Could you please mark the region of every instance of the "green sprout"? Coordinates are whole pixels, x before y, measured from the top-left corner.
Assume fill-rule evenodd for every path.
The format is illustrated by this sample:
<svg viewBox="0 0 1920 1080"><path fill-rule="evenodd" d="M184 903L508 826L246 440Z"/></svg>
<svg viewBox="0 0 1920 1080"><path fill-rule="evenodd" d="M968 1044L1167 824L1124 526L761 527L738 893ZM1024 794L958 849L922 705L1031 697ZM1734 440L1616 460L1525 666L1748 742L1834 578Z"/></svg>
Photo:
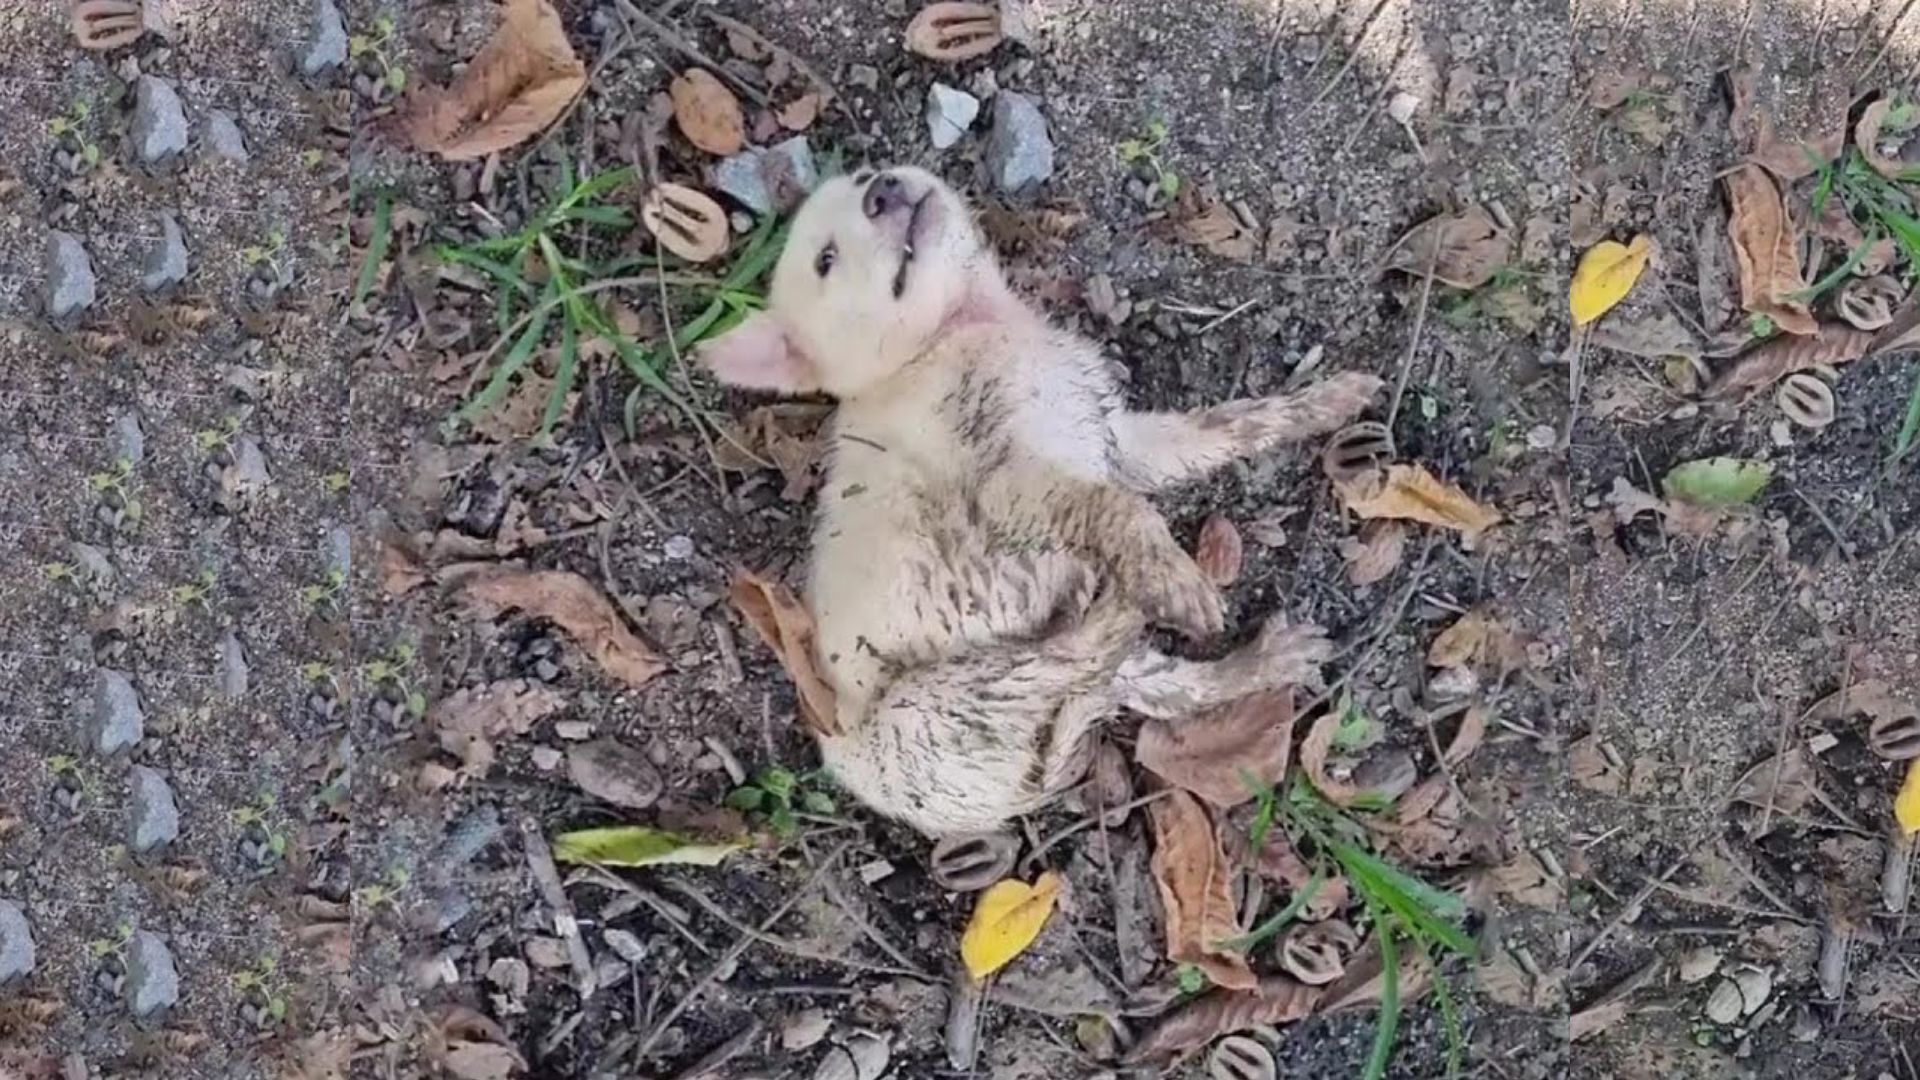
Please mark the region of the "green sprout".
<svg viewBox="0 0 1920 1080"><path fill-rule="evenodd" d="M1181 189L1181 180L1177 173L1166 167L1160 156L1160 152L1168 140L1169 130L1164 120L1155 118L1148 121L1141 136L1122 140L1115 148L1120 161L1130 166L1144 163L1151 172L1154 184L1166 198L1173 198Z"/></svg>
<svg viewBox="0 0 1920 1080"><path fill-rule="evenodd" d="M285 277L284 266L281 260L287 245L287 237L283 228L276 226L269 231L262 244L244 246L238 255L243 264L251 268L266 267L272 280L279 281Z"/></svg>
<svg viewBox="0 0 1920 1080"><path fill-rule="evenodd" d="M795 773L783 767L771 766L761 772L752 783L737 788L726 797L725 806L762 816L775 835L784 839L793 835L797 828L800 813L829 817L836 812L834 799L820 789L830 779L824 769Z"/></svg>
<svg viewBox="0 0 1920 1080"><path fill-rule="evenodd" d="M424 717L427 707L427 696L412 679L416 650L411 642L401 641L395 644L385 656L374 659L363 667L362 674L368 683L376 688L391 688L400 693L407 710L415 720Z"/></svg>
<svg viewBox="0 0 1920 1080"><path fill-rule="evenodd" d="M390 15L382 13L373 20L373 32L369 34L354 34L349 39L349 56L355 60L365 57L372 57L380 66L382 82L392 91L398 93L406 88L407 76L404 69L393 63L385 48L393 41L396 27L394 19Z"/></svg>
<svg viewBox="0 0 1920 1080"><path fill-rule="evenodd" d="M91 101L83 96L75 99L65 112L46 121L47 132L58 142L67 142L89 167L98 166L102 156L99 145L86 136L86 131L91 113Z"/></svg>
<svg viewBox="0 0 1920 1080"><path fill-rule="evenodd" d="M173 586L169 591L169 599L175 607L184 608L197 604L204 610L211 611L209 597L218 580L217 571L211 567L203 567L191 581Z"/></svg>
<svg viewBox="0 0 1920 1080"><path fill-rule="evenodd" d="M133 491L134 466L130 458L122 456L116 458L111 468L90 474L86 481L89 491L112 504L117 501L121 512L131 521L138 522L143 516L143 505Z"/></svg>

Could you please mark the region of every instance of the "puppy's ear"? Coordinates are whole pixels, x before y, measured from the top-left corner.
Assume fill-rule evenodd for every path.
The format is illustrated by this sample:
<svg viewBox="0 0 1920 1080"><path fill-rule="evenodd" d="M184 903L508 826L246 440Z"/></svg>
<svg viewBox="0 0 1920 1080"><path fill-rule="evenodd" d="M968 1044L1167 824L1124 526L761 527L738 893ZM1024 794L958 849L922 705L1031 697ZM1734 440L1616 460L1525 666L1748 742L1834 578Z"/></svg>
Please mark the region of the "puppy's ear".
<svg viewBox="0 0 1920 1080"><path fill-rule="evenodd" d="M698 357L723 383L745 389L770 391L786 395L808 394L819 390L819 376L812 362L795 344L777 317L758 311L732 329L699 347Z"/></svg>

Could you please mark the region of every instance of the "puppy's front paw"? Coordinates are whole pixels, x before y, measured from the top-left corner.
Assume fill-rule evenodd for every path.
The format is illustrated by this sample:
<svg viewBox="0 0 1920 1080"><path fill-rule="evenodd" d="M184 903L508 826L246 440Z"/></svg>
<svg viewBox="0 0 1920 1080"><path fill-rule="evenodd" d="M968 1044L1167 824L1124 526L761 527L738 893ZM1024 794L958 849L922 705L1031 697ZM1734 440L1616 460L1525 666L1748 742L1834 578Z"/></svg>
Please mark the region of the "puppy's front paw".
<svg viewBox="0 0 1920 1080"><path fill-rule="evenodd" d="M1182 552L1177 560L1168 560L1139 579L1133 589L1136 601L1151 623L1170 628L1191 639L1200 640L1219 634L1224 628L1224 612L1218 588L1208 579L1193 560Z"/></svg>
<svg viewBox="0 0 1920 1080"><path fill-rule="evenodd" d="M1362 412L1379 393L1384 384L1380 378L1370 374L1358 372L1343 372L1329 377L1302 392L1312 403L1313 411L1323 417L1328 424L1344 424Z"/></svg>
<svg viewBox="0 0 1920 1080"><path fill-rule="evenodd" d="M1275 685L1298 685L1318 689L1323 683L1320 668L1334 655L1334 649L1323 628L1312 624L1289 624L1283 615L1273 615L1264 625L1252 646L1252 652L1262 670Z"/></svg>

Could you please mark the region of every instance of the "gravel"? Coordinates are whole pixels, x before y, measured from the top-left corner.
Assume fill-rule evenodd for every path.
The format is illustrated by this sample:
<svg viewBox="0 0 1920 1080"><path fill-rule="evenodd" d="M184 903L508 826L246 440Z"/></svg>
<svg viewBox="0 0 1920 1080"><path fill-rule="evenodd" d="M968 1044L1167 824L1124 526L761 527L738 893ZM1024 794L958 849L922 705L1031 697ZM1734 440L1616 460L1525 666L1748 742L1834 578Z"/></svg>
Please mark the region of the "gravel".
<svg viewBox="0 0 1920 1080"><path fill-rule="evenodd" d="M54 231L49 234L47 255L49 290L49 314L56 319L62 319L93 304L96 298L96 279L88 253L77 237L65 232Z"/></svg>
<svg viewBox="0 0 1920 1080"><path fill-rule="evenodd" d="M125 994L129 1009L136 1018L148 1017L175 1004L179 995L179 977L172 954L161 937L149 931L141 930L135 932L128 946L125 959L127 971Z"/></svg>
<svg viewBox="0 0 1920 1080"><path fill-rule="evenodd" d="M127 675L113 669L101 669L96 678L87 743L99 753L109 755L132 747L142 739L144 734L144 717L137 692Z"/></svg>
<svg viewBox="0 0 1920 1080"><path fill-rule="evenodd" d="M335 525L329 528L326 535L324 571L330 574L337 574L343 579L350 577L352 540L350 531L344 526Z"/></svg>
<svg viewBox="0 0 1920 1080"><path fill-rule="evenodd" d="M116 458L124 460L131 466L137 467L144 462L144 433L137 413L130 409L116 415L110 432Z"/></svg>
<svg viewBox="0 0 1920 1080"><path fill-rule="evenodd" d="M142 287L150 293L184 282L188 268L188 254L182 231L174 214L169 212L160 214L161 236L157 244L150 250L142 272Z"/></svg>
<svg viewBox="0 0 1920 1080"><path fill-rule="evenodd" d="M980 100L967 92L936 82L930 86L927 100L926 119L932 144L937 149L948 149L961 139L977 117L981 107Z"/></svg>
<svg viewBox="0 0 1920 1080"><path fill-rule="evenodd" d="M1010 91L1003 91L995 95L991 126L985 149L985 161L992 183L1005 194L1019 194L1030 190L1049 179L1054 169L1054 147L1048 134L1046 121L1036 105L1026 96Z"/></svg>
<svg viewBox="0 0 1920 1080"><path fill-rule="evenodd" d="M222 695L230 699L238 699L246 694L249 686L250 675L244 649L235 632L228 630L223 636L218 646L219 652L217 678Z"/></svg>
<svg viewBox="0 0 1920 1080"><path fill-rule="evenodd" d="M189 127L182 103L173 88L161 79L150 75L142 75L136 85L136 103L131 122L131 138L141 161L149 165L161 164L183 153L189 144Z"/></svg>
<svg viewBox="0 0 1920 1080"><path fill-rule="evenodd" d="M250 158L242 131L231 114L221 110L214 110L207 114L204 124L204 140L207 150L220 159L236 163L246 163Z"/></svg>
<svg viewBox="0 0 1920 1080"><path fill-rule="evenodd" d="M154 769L144 766L135 766L132 771L132 813L131 846L135 852L145 854L170 843L178 836L179 815L174 793L164 776Z"/></svg>
<svg viewBox="0 0 1920 1080"><path fill-rule="evenodd" d="M348 58L348 38L341 14L332 0L314 0L312 29L308 45L300 60L300 71L307 76L315 76L344 64Z"/></svg>
<svg viewBox="0 0 1920 1080"><path fill-rule="evenodd" d="M31 974L36 965L36 952L30 924L21 908L12 901L0 899L0 986Z"/></svg>

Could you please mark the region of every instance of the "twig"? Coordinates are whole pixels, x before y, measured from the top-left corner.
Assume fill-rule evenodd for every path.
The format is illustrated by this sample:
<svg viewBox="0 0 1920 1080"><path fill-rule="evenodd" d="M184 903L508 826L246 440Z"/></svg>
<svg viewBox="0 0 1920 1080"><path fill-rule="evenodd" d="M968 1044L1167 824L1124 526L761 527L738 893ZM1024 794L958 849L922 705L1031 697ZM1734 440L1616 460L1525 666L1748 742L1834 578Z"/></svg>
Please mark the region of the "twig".
<svg viewBox="0 0 1920 1080"><path fill-rule="evenodd" d="M1674 861L1655 878L1648 880L1627 903L1623 904L1620 908L1571 959L1567 968L1570 975L1579 969L1595 950L1623 926L1631 915L1637 913L1648 898L1661 887L1688 862L1693 852L1691 850Z"/></svg>
<svg viewBox="0 0 1920 1080"><path fill-rule="evenodd" d="M772 54L783 59L821 91L828 101L837 102L840 96L837 89L799 56L761 34L751 26L741 21L710 10L704 10L701 14L712 24L722 29L735 32L766 49Z"/></svg>
<svg viewBox="0 0 1920 1080"><path fill-rule="evenodd" d="M835 875L828 875L823 881L824 890L831 901L862 930L868 940L902 967L918 973L929 982L936 981L935 976L927 972L891 942L881 930L855 908L844 894Z"/></svg>
<svg viewBox="0 0 1920 1080"><path fill-rule="evenodd" d="M1346 76L1357 62L1360 55L1360 48L1373 27L1374 23L1386 6L1386 0L1378 0L1367 17L1348 51L1348 55L1342 65L1327 84L1308 104L1307 109L1311 110L1327 98Z"/></svg>
<svg viewBox="0 0 1920 1080"><path fill-rule="evenodd" d="M1305 715L1321 705L1330 701L1362 671L1377 652L1388 631L1397 623L1419 589L1433 550L1440 541L1437 536L1430 536L1422 549L1420 559L1412 571L1408 582L1395 601L1383 609L1369 632L1367 644L1357 660L1338 678L1325 689L1296 710L1296 715Z"/></svg>
<svg viewBox="0 0 1920 1080"><path fill-rule="evenodd" d="M772 108L772 104L766 95L734 74L696 47L677 31L644 12L629 0L614 0L615 5L624 16L636 23L677 52L712 71L715 75L729 83L742 94L763 108Z"/></svg>
<svg viewBox="0 0 1920 1080"><path fill-rule="evenodd" d="M743 931L740 936L698 982L652 1025L651 1029L633 1053L632 1060L643 1060L672 1024L724 973L732 970L737 960L755 943L763 941L764 931L783 917L808 894L851 845L850 839L834 848L802 886L794 891L756 928L748 928L727 916L721 920Z"/></svg>
<svg viewBox="0 0 1920 1080"><path fill-rule="evenodd" d="M1788 490L1806 506L1816 519L1826 530L1838 549L1844 561L1852 561L1855 553L1853 545L1849 543L1825 512L1796 486L1789 485Z"/></svg>
<svg viewBox="0 0 1920 1080"><path fill-rule="evenodd" d="M925 972L915 968L902 968L873 964L817 949L803 943L769 933L765 929L772 921L764 923L758 928L745 924L727 912L697 887L681 881L666 881L665 885L693 902L711 916L743 935L748 944L756 941L792 955L820 962L834 964L869 973L905 976L924 979L932 979ZM803 891L809 891L824 879L823 870L852 844L851 839L837 846L827 860L818 867ZM781 909L782 913L799 897L793 897Z"/></svg>
<svg viewBox="0 0 1920 1080"><path fill-rule="evenodd" d="M597 988L597 979L590 954L580 933L571 903L562 884L550 849L536 822L530 817L523 816L516 822L521 833L527 863L544 900L552 910L555 930L566 945L570 964L577 983L576 987L583 1001L591 998Z"/></svg>
<svg viewBox="0 0 1920 1080"><path fill-rule="evenodd" d="M1259 302L1259 296L1243 302L1237 306L1219 315L1195 331L1194 337L1203 336L1250 308Z"/></svg>
<svg viewBox="0 0 1920 1080"><path fill-rule="evenodd" d="M717 616L709 618L708 622L714 634L717 650L720 655L722 669L730 683L739 684L745 680L744 668L738 654L737 645L730 627L724 618Z"/></svg>
<svg viewBox="0 0 1920 1080"><path fill-rule="evenodd" d="M678 1074L674 1080L716 1080L725 1074L720 1071L722 1066L742 1053L764 1034L764 1021L755 1014L748 1022L748 1026L716 1047L688 1069Z"/></svg>
<svg viewBox="0 0 1920 1080"><path fill-rule="evenodd" d="M1021 873L1030 873L1037 864L1039 857L1059 842L1092 826L1103 819L1106 814L1125 812L1146 805L1170 794L1171 789L1164 789L1088 815L1046 837L1034 845L1032 850L1021 862Z"/></svg>
<svg viewBox="0 0 1920 1080"><path fill-rule="evenodd" d="M1392 430L1411 372L1413 362L1424 328L1438 256L1439 246L1436 241L1431 250L1427 270L1423 278L1422 288L1411 337L1401 362L1385 425L1388 430Z"/></svg>

